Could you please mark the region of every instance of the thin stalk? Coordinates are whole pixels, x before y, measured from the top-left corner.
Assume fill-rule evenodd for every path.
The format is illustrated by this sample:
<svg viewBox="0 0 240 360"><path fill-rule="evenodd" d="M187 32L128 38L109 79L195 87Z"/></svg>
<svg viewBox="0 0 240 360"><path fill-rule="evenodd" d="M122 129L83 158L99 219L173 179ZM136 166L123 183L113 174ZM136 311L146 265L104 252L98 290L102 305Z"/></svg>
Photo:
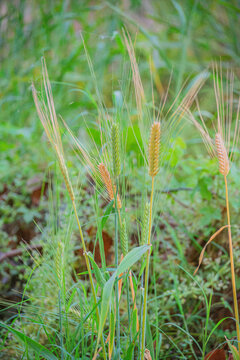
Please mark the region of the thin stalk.
<svg viewBox="0 0 240 360"><path fill-rule="evenodd" d="M141 281L140 296L141 294L140 300L141 298L140 305L140 323L139 340L139 347L138 358L140 358L141 348L142 331L143 317L143 311L144 295L144 286L143 288L144 280L144 274L142 273L141 277Z"/></svg>
<svg viewBox="0 0 240 360"><path fill-rule="evenodd" d="M240 338L239 317L237 297L235 278L234 262L233 251L232 239L231 232L230 212L229 208L228 187L227 182L227 178L225 175L224 177L225 184L226 200L227 215L228 227L229 246L230 258L231 267L232 287L233 292L234 310L236 323L236 327L238 344L239 358L240 356Z"/></svg>
<svg viewBox="0 0 240 360"><path fill-rule="evenodd" d="M145 341L146 323L147 303L148 285L149 271L150 257L151 249L150 247L148 251L147 253L146 266L145 275L144 296L143 311L142 324L142 328L141 347L141 360L144 360ZM152 207L153 203L154 183L154 175L152 178L152 185L150 203L149 225L148 240L148 245L150 246L151 244L151 238L152 218Z"/></svg>
<svg viewBox="0 0 240 360"><path fill-rule="evenodd" d="M127 275L127 305L128 315L129 331L129 340L131 344L132 342L131 327L130 328L131 321L131 317L130 312L131 314L130 307L130 303L129 288L129 278Z"/></svg>
<svg viewBox="0 0 240 360"><path fill-rule="evenodd" d="M119 359L120 349L120 325L119 316L120 318L119 309L119 298L118 283L118 279L116 279L115 295L116 301L116 347L117 359ZM117 202L118 184L116 188L115 199L115 242L114 246L115 254L115 268L117 268L118 264L118 221L119 211Z"/></svg>
<svg viewBox="0 0 240 360"><path fill-rule="evenodd" d="M74 212L76 218L79 231L82 244L84 257L86 262L87 269L89 276L90 282L94 300L94 304L97 305L97 300L95 288L94 286L92 274L89 260L87 255L86 254L86 247L85 242L83 236L81 225L78 216L75 201L72 201ZM103 353L104 360L108 359L107 358L106 352L105 349L105 345L102 333L101 336L101 342ZM99 313L98 306L96 306L96 310L97 320L99 324Z"/></svg>

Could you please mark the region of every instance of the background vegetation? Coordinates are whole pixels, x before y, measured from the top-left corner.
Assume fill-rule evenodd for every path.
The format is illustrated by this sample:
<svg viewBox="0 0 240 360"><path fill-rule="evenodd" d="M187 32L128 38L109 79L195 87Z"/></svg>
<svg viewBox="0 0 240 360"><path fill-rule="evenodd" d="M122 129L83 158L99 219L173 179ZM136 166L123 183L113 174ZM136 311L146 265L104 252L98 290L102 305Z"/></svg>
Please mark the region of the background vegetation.
<svg viewBox="0 0 240 360"><path fill-rule="evenodd" d="M100 145L99 132L96 125L96 83L104 104L111 114L117 111L123 90L129 87L129 60L121 29L127 29L133 41L146 96L151 100L153 83L156 105L166 92L171 78L168 98L170 102L176 97L186 80L191 81L214 60L221 60L223 68L233 67L236 77L236 94L239 90L238 82L240 57L239 28L240 5L238 0L223 1L179 0L166 1L134 0L102 2L85 0L54 1L20 0L0 3L1 58L0 77L0 202L0 234L1 318L7 324L15 323L16 327L42 344L58 344L61 340L52 329L62 332L58 311L59 303L55 277L48 272L54 267L57 244L62 238L67 244L65 251L65 266L66 282L74 288L77 280L79 286L73 308L73 325L84 317L84 334L88 324L86 317L92 306L88 302L88 286L83 258L70 203L67 199L59 171L47 142L32 99L31 84L33 80L41 89L41 56L45 57L52 86L56 109L76 135L88 146L91 140ZM231 316L232 300L226 235L222 235L210 246L202 267L194 281L191 276L197 264L200 251L205 242L224 222L225 207L224 194L218 174L216 161L208 157L198 133L186 121L175 141L175 148L166 172L171 176L163 176L159 208L155 209L157 224L155 228L149 291L147 344L154 359L189 359L201 357L201 353L192 338L202 344L202 340L223 317ZM93 252L96 234L96 201L93 188L89 187L87 171L78 160L67 136L63 133L67 162L79 199L80 216L89 248ZM130 214L141 194L143 173L141 160L129 129L125 128L127 163L131 170L127 174L128 205ZM0 359L36 359L28 348L4 329L2 335ZM237 225L240 204L239 189L239 162L237 157L230 174L232 223ZM225 342L224 336L234 337L234 321L228 318L213 334L208 342L206 352L213 350ZM200 94L202 110L208 119L217 115L212 85L208 82ZM103 232L107 262L113 264L113 224L109 220ZM236 226L234 233L235 262L237 275L240 269L239 230ZM134 220L129 235L131 246L137 245L139 213ZM89 339L79 345L87 360L92 358L94 349ZM61 359L66 358L74 346L74 337L64 339L66 352L61 354ZM212 302L208 320L202 290ZM81 35L94 68L95 78L90 70ZM103 215L105 203L100 198L99 215ZM94 255L100 264L99 248ZM137 110L133 108L132 120ZM237 288L240 284L237 276Z"/></svg>

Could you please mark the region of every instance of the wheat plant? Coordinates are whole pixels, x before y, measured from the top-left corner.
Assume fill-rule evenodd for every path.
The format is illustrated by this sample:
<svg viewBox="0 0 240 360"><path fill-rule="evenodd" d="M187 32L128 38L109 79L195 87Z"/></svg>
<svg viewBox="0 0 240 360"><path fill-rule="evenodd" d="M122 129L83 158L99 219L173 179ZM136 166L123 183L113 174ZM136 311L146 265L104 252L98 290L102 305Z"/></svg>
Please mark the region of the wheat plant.
<svg viewBox="0 0 240 360"><path fill-rule="evenodd" d="M227 70L227 76L226 85L224 88L223 79L223 73L222 66L215 63L213 65L213 78L215 98L216 99L217 117L216 121L212 122L212 126L208 126L202 115L198 102L197 103L198 114L200 119L200 121L194 116L192 112L187 111L190 119L199 131L210 155L218 160L219 168L219 173L223 176L225 187L226 205L227 225L222 227L212 236L203 249L199 261L199 265L195 273L198 269L201 263L206 246L224 229L227 227L228 231L229 252L232 284L232 288L234 309L238 347L238 353L240 358L240 338L239 315L234 265L234 254L232 237L229 202L228 184L227 177L229 173L238 142L240 130L239 122L240 100L239 96L235 102L234 91L234 75L232 70ZM233 108L236 103L236 109ZM234 118L234 112L237 116ZM211 130L213 134L211 137Z"/></svg>
<svg viewBox="0 0 240 360"><path fill-rule="evenodd" d="M94 284L92 274L90 263L87 254L87 250L83 235L82 228L79 219L73 190L66 165L64 155L59 126L55 110L51 87L46 66L45 60L43 57L42 62L42 68L44 87L46 98L47 103L39 100L36 89L35 89L34 85L32 86L33 96L35 104L39 117L50 142L55 152L63 178L65 182L72 204L78 227L83 249L83 253L85 258L86 264L91 286L94 302L96 306L96 315L99 322L99 312L97 304L97 298ZM101 334L101 340L104 360L106 357L105 346L103 337Z"/></svg>

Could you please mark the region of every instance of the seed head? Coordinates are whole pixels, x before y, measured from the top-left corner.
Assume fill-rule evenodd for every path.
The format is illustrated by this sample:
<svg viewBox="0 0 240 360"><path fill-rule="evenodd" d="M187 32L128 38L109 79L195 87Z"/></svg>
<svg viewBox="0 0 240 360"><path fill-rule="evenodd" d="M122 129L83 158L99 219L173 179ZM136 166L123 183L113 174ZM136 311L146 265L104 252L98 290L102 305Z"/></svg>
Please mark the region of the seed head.
<svg viewBox="0 0 240 360"><path fill-rule="evenodd" d="M111 132L112 151L113 174L116 179L120 174L120 144L119 127L117 123L115 123L112 125Z"/></svg>
<svg viewBox="0 0 240 360"><path fill-rule="evenodd" d="M126 223L125 218L122 223L121 230L120 238L122 251L124 258L128 252L128 240L127 236Z"/></svg>
<svg viewBox="0 0 240 360"><path fill-rule="evenodd" d="M219 170L222 175L227 176L229 172L229 161L227 151L225 147L224 142L220 133L216 133L215 140L217 155L219 163Z"/></svg>
<svg viewBox="0 0 240 360"><path fill-rule="evenodd" d="M99 171L101 176L102 182L104 183L108 193L109 200L112 201L114 198L114 193L116 193L116 186L113 187L111 178L109 172L106 167L103 163L100 163L98 166ZM117 201L118 207L120 210L121 206L121 201L119 195L117 195Z"/></svg>
<svg viewBox="0 0 240 360"><path fill-rule="evenodd" d="M150 206L149 202L146 202L143 215L142 223L141 238L140 245L145 245L147 242L149 226L150 208Z"/></svg>
<svg viewBox="0 0 240 360"><path fill-rule="evenodd" d="M159 161L160 141L160 123L158 122L154 122L151 128L149 143L149 175L154 178L157 174L159 170Z"/></svg>

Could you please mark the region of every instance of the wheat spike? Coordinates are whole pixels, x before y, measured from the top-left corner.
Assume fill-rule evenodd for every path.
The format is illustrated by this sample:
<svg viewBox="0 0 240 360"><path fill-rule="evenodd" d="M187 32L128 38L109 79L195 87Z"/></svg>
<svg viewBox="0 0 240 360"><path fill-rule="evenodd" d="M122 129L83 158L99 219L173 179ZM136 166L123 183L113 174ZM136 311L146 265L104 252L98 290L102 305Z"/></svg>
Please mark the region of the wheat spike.
<svg viewBox="0 0 240 360"><path fill-rule="evenodd" d="M113 187L111 178L109 172L106 167L103 163L99 163L98 167L102 180L106 187L108 194L110 202L111 201L114 199L114 193L116 193L116 186ZM120 210L121 206L121 201L119 195L117 195L117 201L118 207Z"/></svg>
<svg viewBox="0 0 240 360"><path fill-rule="evenodd" d="M151 128L149 143L149 175L154 178L157 174L159 170L159 161L160 141L160 123L158 122L154 122Z"/></svg>
<svg viewBox="0 0 240 360"><path fill-rule="evenodd" d="M106 167L103 163L100 163L98 166L98 167L102 180L106 187L110 201L115 198L114 197L114 196L112 183L110 175Z"/></svg>
<svg viewBox="0 0 240 360"><path fill-rule="evenodd" d="M149 201L148 203L147 201L145 205L144 212L142 222L142 227L141 236L140 245L145 245L147 243L149 227L150 208L150 206Z"/></svg>
<svg viewBox="0 0 240 360"><path fill-rule="evenodd" d="M117 194L117 205L120 210L122 206L121 200L119 194ZM114 185L114 194L116 194L116 185Z"/></svg>
<svg viewBox="0 0 240 360"><path fill-rule="evenodd" d="M79 322L80 321L84 327L85 328L89 331L95 330L92 325L92 323L90 323L89 318L86 322L84 319L87 313L84 309L83 313L76 307L74 306L69 308L69 312L68 314L77 321Z"/></svg>
<svg viewBox="0 0 240 360"><path fill-rule="evenodd" d="M128 251L128 240L126 227L126 223L125 218L122 223L120 237L121 246L123 255L125 257L127 255Z"/></svg>
<svg viewBox="0 0 240 360"><path fill-rule="evenodd" d="M219 170L222 175L227 176L229 172L229 161L227 151L225 147L224 142L220 133L216 133L215 140L216 147L218 160L219 162Z"/></svg>
<svg viewBox="0 0 240 360"><path fill-rule="evenodd" d="M113 125L112 123L111 133L112 151L112 155L113 171L114 177L117 178L120 174L120 143L119 128L118 124L114 123Z"/></svg>

